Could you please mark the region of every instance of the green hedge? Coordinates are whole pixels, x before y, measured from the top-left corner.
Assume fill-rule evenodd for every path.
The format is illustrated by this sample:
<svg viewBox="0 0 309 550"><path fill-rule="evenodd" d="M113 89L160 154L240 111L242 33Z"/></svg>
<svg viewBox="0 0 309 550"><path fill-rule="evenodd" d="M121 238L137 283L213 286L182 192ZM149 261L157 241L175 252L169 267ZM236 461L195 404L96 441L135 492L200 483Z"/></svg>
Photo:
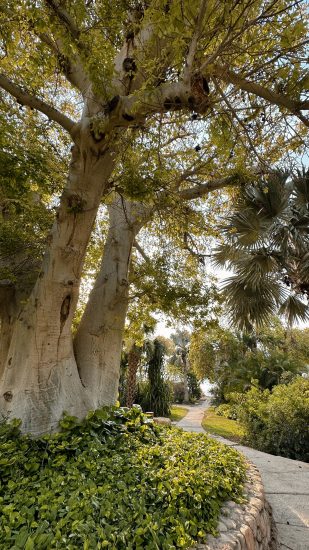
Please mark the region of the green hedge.
<svg viewBox="0 0 309 550"><path fill-rule="evenodd" d="M20 435L17 422L0 425L0 548L33 550L54 549L72 549L145 550L187 548L195 542L203 542L207 533L215 533L219 511L223 502L228 499L241 500L245 471L243 460L235 450L225 447L201 434L185 433L177 429L153 425L136 407L130 411L123 409L102 410L90 413L85 421L78 423L73 417L65 417L62 423L62 432L33 439Z"/></svg>
<svg viewBox="0 0 309 550"><path fill-rule="evenodd" d="M254 388L245 394L246 398L239 409L241 422L246 430L246 439L248 444L262 451L290 458L309 462L309 437L308 433L309 419L309 380L300 377L288 385L278 385L270 392L269 390L261 391Z"/></svg>
<svg viewBox="0 0 309 550"><path fill-rule="evenodd" d="M215 411L218 416L221 416L228 419L234 420L238 420L239 414L238 408L236 405L228 403L224 403L215 408Z"/></svg>

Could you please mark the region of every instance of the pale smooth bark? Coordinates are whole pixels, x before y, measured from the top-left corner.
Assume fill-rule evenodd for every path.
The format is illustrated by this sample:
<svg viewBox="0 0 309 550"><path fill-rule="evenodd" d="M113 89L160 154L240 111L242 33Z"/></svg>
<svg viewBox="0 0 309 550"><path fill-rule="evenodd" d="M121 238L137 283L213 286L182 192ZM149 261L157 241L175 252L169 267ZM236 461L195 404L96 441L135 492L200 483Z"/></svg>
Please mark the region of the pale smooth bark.
<svg viewBox="0 0 309 550"><path fill-rule="evenodd" d="M104 249L100 270L91 293L74 341L75 354L81 379L92 398L96 407L114 404L117 397L119 378L119 369L124 326L128 305L128 291L129 283L128 278L132 247L136 235L143 223L143 214L142 207L133 203L129 203L119 197L108 207L109 213L110 225Z"/></svg>
<svg viewBox="0 0 309 550"><path fill-rule="evenodd" d="M0 287L0 305L1 303L0 312L0 380L4 370L5 364L10 345L11 340L13 331L14 322L16 319L16 311L14 295L15 293L13 285Z"/></svg>
<svg viewBox="0 0 309 550"><path fill-rule="evenodd" d="M78 292L85 253L101 198L106 189L108 179L114 167L114 160L108 151L100 151L90 140L86 131L81 137L79 144L73 147L68 181L61 198L60 205L52 231L49 238L48 247L38 279L27 303L19 315L14 327L1 381L0 404L0 413L7 418L17 417L22 420L22 429L36 434L49 431L55 428L64 410L79 417L83 416L93 404L80 380L74 356L71 332L71 325L78 298Z"/></svg>

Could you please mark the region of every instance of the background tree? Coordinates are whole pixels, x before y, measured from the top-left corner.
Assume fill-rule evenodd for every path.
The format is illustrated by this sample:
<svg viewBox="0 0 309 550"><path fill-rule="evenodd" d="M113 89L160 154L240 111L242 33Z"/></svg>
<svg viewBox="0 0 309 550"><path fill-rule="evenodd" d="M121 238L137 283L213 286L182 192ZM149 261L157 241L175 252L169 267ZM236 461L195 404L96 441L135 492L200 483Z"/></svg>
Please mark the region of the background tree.
<svg viewBox="0 0 309 550"><path fill-rule="evenodd" d="M146 394L147 406L148 410L154 412L154 416L163 416L168 417L170 414L170 405L171 399L170 390L168 384L164 379L164 364L165 348L161 341L156 339L151 343L149 343L147 369L148 385Z"/></svg>
<svg viewBox="0 0 309 550"><path fill-rule="evenodd" d="M188 376L190 369L189 357L190 337L190 333L186 330L176 330L178 331L170 335L175 344L175 352L170 358L169 362L180 376L182 380L184 388L184 401L188 403L189 401L189 381Z"/></svg>
<svg viewBox="0 0 309 550"><path fill-rule="evenodd" d="M141 358L142 350L134 342L128 353L128 364L126 386L126 407L132 407L134 401L136 390L136 378L137 372Z"/></svg>
<svg viewBox="0 0 309 550"><path fill-rule="evenodd" d="M208 379L216 384L215 396L218 402L224 402L231 391L245 391L253 385L262 389L270 389L275 385L288 380L297 374L306 372L309 358L308 349L308 330L303 330L296 329L286 330L279 320L274 318L267 328L262 328L254 334L250 334L233 332L219 326L196 332L192 335L190 350L190 357L193 369L200 376Z"/></svg>

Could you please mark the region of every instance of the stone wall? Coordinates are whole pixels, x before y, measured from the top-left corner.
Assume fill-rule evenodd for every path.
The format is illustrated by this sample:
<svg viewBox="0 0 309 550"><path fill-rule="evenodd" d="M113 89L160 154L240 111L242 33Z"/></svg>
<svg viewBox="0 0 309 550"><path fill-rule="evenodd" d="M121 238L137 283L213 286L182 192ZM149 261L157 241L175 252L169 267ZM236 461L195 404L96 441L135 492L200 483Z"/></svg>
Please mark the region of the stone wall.
<svg viewBox="0 0 309 550"><path fill-rule="evenodd" d="M271 508L265 498L264 489L259 472L255 466L248 462L248 469L247 482L245 485L245 491L246 503L239 505L232 501L226 502L221 511L218 528L220 536L216 537L209 535L207 539L207 544L199 544L194 547L195 550L276 550L277 548L275 527L272 518Z"/></svg>

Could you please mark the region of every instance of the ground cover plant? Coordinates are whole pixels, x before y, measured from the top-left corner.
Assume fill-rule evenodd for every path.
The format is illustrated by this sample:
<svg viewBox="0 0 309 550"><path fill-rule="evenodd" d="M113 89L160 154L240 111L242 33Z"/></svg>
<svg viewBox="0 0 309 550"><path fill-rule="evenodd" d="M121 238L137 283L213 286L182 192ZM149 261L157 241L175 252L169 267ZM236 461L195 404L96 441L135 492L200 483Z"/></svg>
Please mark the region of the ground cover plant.
<svg viewBox="0 0 309 550"><path fill-rule="evenodd" d="M212 434L218 435L236 441L240 441L244 435L244 430L238 421L228 418L217 413L217 411L214 407L210 407L205 413L202 423L203 428L208 432Z"/></svg>
<svg viewBox="0 0 309 550"><path fill-rule="evenodd" d="M184 433L176 428L160 427L155 425L141 413L137 406L130 410L126 409L101 410L89 413L87 419L79 423L72 417L64 417L61 432L32 439L19 433L18 421L0 426L0 469L1 473L0 496L0 549L86 549L164 549L187 548L197 541L204 541L207 533L216 533L217 518L222 502L228 499L241 500L245 469L241 456L234 450L223 446L201 434Z"/></svg>

